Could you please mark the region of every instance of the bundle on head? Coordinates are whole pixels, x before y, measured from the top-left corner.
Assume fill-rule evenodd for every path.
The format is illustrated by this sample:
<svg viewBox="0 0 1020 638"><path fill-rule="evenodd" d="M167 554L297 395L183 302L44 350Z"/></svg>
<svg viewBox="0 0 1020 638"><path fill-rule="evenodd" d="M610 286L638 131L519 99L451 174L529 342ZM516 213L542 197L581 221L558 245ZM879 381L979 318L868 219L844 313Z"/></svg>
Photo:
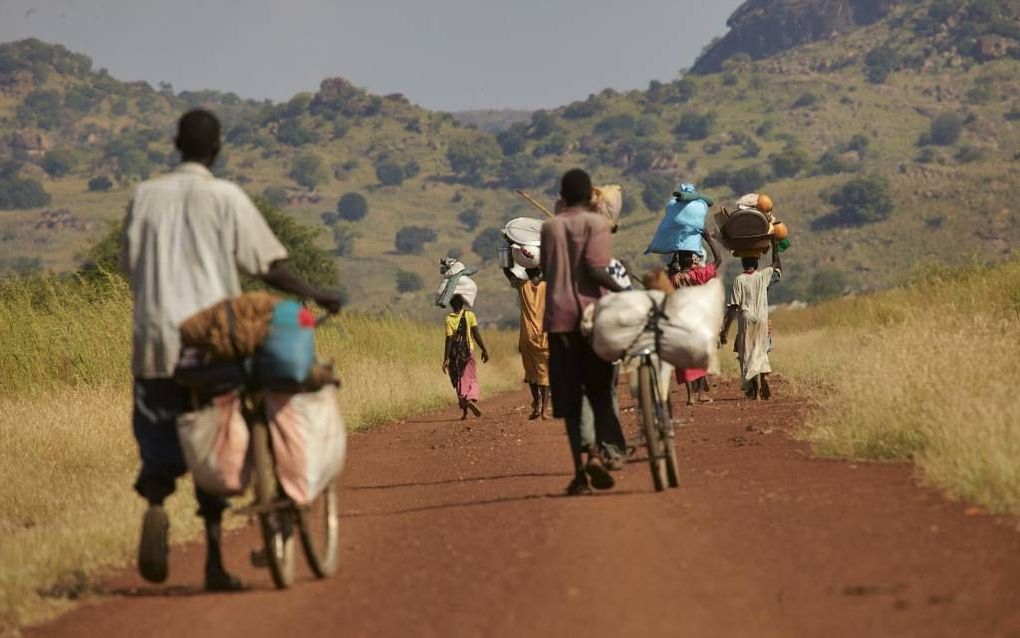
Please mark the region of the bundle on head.
<svg viewBox="0 0 1020 638"><path fill-rule="evenodd" d="M266 339L274 308L279 301L277 296L264 292L249 292L234 298L222 301L191 316L180 325L182 346L201 348L217 359L228 359L252 356L256 350Z"/></svg>
<svg viewBox="0 0 1020 638"><path fill-rule="evenodd" d="M676 290L672 283L668 274L664 268L656 268L645 273L642 277L642 282L645 288L649 290L657 290L669 294Z"/></svg>

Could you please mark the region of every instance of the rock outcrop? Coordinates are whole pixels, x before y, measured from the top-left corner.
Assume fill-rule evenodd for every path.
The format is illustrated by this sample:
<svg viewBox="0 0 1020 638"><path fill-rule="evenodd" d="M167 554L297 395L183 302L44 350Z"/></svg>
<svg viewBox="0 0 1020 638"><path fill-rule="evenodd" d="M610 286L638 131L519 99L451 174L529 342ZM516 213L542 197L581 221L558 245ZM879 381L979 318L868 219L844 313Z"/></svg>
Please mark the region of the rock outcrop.
<svg viewBox="0 0 1020 638"><path fill-rule="evenodd" d="M736 54L745 53L753 59L761 59L806 43L823 39L872 23L884 17L901 0L748 0L736 10L727 22L730 32L714 43L698 58L690 71L700 74L716 72L722 69L724 61Z"/></svg>

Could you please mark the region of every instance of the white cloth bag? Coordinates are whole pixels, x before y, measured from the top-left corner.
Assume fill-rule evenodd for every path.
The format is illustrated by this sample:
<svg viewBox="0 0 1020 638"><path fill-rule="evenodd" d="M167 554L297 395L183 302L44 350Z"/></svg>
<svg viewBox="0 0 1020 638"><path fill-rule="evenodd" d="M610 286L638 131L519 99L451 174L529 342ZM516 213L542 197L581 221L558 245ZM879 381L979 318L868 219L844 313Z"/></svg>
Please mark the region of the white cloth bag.
<svg viewBox="0 0 1020 638"><path fill-rule="evenodd" d="M216 397L207 405L178 417L176 425L178 437L186 463L192 474L195 484L208 493L226 496L240 494L246 489L251 477L251 460L248 452L250 436L249 430L241 412L241 401L237 392Z"/></svg>

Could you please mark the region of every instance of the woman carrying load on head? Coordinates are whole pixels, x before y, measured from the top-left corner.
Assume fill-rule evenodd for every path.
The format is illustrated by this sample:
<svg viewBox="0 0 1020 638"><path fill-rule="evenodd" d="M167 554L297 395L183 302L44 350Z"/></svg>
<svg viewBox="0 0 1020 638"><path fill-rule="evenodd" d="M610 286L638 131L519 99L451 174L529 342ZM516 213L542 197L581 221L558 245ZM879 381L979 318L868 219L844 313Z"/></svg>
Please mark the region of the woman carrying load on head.
<svg viewBox="0 0 1020 638"><path fill-rule="evenodd" d="M488 362L489 356L480 332L476 315L463 297L457 293L450 301L451 312L445 319L446 335L442 370L449 375L452 385L456 391L462 414L461 420L466 420L469 409L476 417L482 415L478 403L480 390L474 353L476 347L481 349L481 358L483 363Z"/></svg>
<svg viewBox="0 0 1020 638"><path fill-rule="evenodd" d="M712 263L703 266L700 254L693 251L677 251L669 268L670 280L675 288L702 285L716 277L722 262L722 256L718 246L707 231L702 230L701 235L711 251L714 259ZM705 395L709 390L707 370L696 368L677 368L676 373L677 383L684 383L687 393L687 405L693 405L693 392L697 393L698 403L708 403L713 401Z"/></svg>
<svg viewBox="0 0 1020 638"><path fill-rule="evenodd" d="M530 387L532 398L532 409L529 419L547 419L550 406L549 349L548 335L544 327L545 298L546 284L539 268L529 268L525 270L527 279L521 280L509 268L505 268L504 272L513 288L518 292L520 307L520 324L519 345L525 381Z"/></svg>

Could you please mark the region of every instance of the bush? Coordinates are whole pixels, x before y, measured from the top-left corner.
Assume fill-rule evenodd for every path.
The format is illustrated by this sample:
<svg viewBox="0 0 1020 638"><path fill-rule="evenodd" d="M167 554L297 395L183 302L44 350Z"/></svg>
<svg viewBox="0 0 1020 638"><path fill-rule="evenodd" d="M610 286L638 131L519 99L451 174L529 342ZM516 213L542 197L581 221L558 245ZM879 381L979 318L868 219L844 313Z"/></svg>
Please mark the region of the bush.
<svg viewBox="0 0 1020 638"><path fill-rule="evenodd" d="M593 96L584 101L577 101L572 103L565 108L562 115L567 119L581 119L590 117L595 115L602 111L604 107L601 100Z"/></svg>
<svg viewBox="0 0 1020 638"><path fill-rule="evenodd" d="M472 208L462 211L457 215L457 219L468 231L472 231L477 227L481 220L481 214L477 209Z"/></svg>
<svg viewBox="0 0 1020 638"><path fill-rule="evenodd" d="M515 189L527 188L535 185L541 181L541 168L538 163L532 156L525 154L520 154L504 158L500 166L500 181L505 187Z"/></svg>
<svg viewBox="0 0 1020 638"><path fill-rule="evenodd" d="M376 176L380 183L385 186L395 186L401 184L405 178L404 167L397 163L391 160L385 160L376 165Z"/></svg>
<svg viewBox="0 0 1020 638"><path fill-rule="evenodd" d="M106 192L112 188L113 184L108 176L103 175L91 178L88 182L88 189L92 192Z"/></svg>
<svg viewBox="0 0 1020 638"><path fill-rule="evenodd" d="M889 181L883 176L857 176L824 198L832 205L836 207L836 221L844 225L858 225L880 221L886 219L892 211L894 205L890 191Z"/></svg>
<svg viewBox="0 0 1020 638"><path fill-rule="evenodd" d="M350 192L345 194L338 200L337 211L341 219L352 222L361 220L367 215L368 209L368 203L364 196L358 193Z"/></svg>
<svg viewBox="0 0 1020 638"><path fill-rule="evenodd" d="M671 178L664 175L655 174L650 176L645 180L642 193L642 202L648 210L654 212L663 210L676 186Z"/></svg>
<svg viewBox="0 0 1020 638"><path fill-rule="evenodd" d="M39 164L49 176L55 178L63 177L72 171L76 162L76 157L74 153L68 149L58 148L47 153Z"/></svg>
<svg viewBox="0 0 1020 638"><path fill-rule="evenodd" d="M702 187L709 188L728 185L732 173L726 169L718 169L709 173L702 181Z"/></svg>
<svg viewBox="0 0 1020 638"><path fill-rule="evenodd" d="M51 200L50 194L46 192L42 184L36 180L28 178L20 178L13 174L0 178L0 210L19 210L47 206Z"/></svg>
<svg viewBox="0 0 1020 638"><path fill-rule="evenodd" d="M277 209L281 209L288 204L288 198L286 190L283 187L272 185L264 188L262 192L262 196L270 206Z"/></svg>
<svg viewBox="0 0 1020 638"><path fill-rule="evenodd" d="M483 230L476 236L472 243L472 251L478 255L485 261L496 258L498 254L498 250L506 244L506 240L503 237L502 232L498 229L490 227Z"/></svg>
<svg viewBox="0 0 1020 638"><path fill-rule="evenodd" d="M897 63L897 57L895 52L890 46L880 46L870 51L866 56L864 61L865 67L865 75L869 82L877 84L884 83L890 73L894 70Z"/></svg>
<svg viewBox="0 0 1020 638"><path fill-rule="evenodd" d="M515 155L524 151L526 146L526 139L515 130L508 130L502 132L497 135L497 141L504 155L509 156Z"/></svg>
<svg viewBox="0 0 1020 638"><path fill-rule="evenodd" d="M297 156L293 161L289 176L296 182L309 190L313 190L319 185L325 182L331 177L331 173L322 157L315 152L306 152Z"/></svg>
<svg viewBox="0 0 1020 638"><path fill-rule="evenodd" d="M635 117L627 112L622 114L612 115L603 119L595 125L594 132L611 138L617 138L633 134L637 121Z"/></svg>
<svg viewBox="0 0 1020 638"><path fill-rule="evenodd" d="M956 160L961 163L969 163L982 160L985 156L984 150L978 147L967 145L961 146L955 155Z"/></svg>
<svg viewBox="0 0 1020 638"><path fill-rule="evenodd" d="M423 285L422 277L418 273L404 270L398 270L396 274L396 288L399 293L409 293L416 292L422 289Z"/></svg>
<svg viewBox="0 0 1020 638"><path fill-rule="evenodd" d="M401 228L395 233L394 244L396 251L400 254L422 254L425 244L436 240L437 236L433 229L419 226L406 226Z"/></svg>
<svg viewBox="0 0 1020 638"><path fill-rule="evenodd" d="M532 114L529 130L529 136L534 139L542 139L557 130L558 126L554 117L544 110L539 110Z"/></svg>
<svg viewBox="0 0 1020 638"><path fill-rule="evenodd" d="M728 184L735 193L746 193L758 191L765 180L765 176L762 170L756 166L752 166L739 169L731 173L729 176Z"/></svg>
<svg viewBox="0 0 1020 638"><path fill-rule="evenodd" d="M816 173L826 175L835 175L848 172L852 172L854 167L844 159L842 154L836 150L830 149L822 154L819 158L816 164Z"/></svg>
<svg viewBox="0 0 1020 638"><path fill-rule="evenodd" d="M697 141L707 138L711 133L716 120L716 113L702 113L694 111L687 111L681 117L681 119L674 129L674 134L677 139Z"/></svg>
<svg viewBox="0 0 1020 638"><path fill-rule="evenodd" d="M944 112L935 117L931 122L929 131L926 138L922 139L922 145L929 144L940 145L945 146L954 144L958 141L964 125L962 118L957 114L953 112Z"/></svg>
<svg viewBox="0 0 1020 638"><path fill-rule="evenodd" d="M804 108L812 106L818 103L820 100L819 96L811 92L805 92L796 99L792 104L792 108Z"/></svg>
<svg viewBox="0 0 1020 638"><path fill-rule="evenodd" d="M781 153L769 155L768 161L773 175L778 178L792 178L805 171L810 163L810 159L805 151L798 146L792 145L788 145Z"/></svg>
<svg viewBox="0 0 1020 638"><path fill-rule="evenodd" d="M313 286L328 289L336 289L340 283L339 270L336 260L329 251L320 247L317 241L322 231L321 227L303 224L272 205L263 198L256 198L255 203L273 232L288 251L288 267L294 275Z"/></svg>

